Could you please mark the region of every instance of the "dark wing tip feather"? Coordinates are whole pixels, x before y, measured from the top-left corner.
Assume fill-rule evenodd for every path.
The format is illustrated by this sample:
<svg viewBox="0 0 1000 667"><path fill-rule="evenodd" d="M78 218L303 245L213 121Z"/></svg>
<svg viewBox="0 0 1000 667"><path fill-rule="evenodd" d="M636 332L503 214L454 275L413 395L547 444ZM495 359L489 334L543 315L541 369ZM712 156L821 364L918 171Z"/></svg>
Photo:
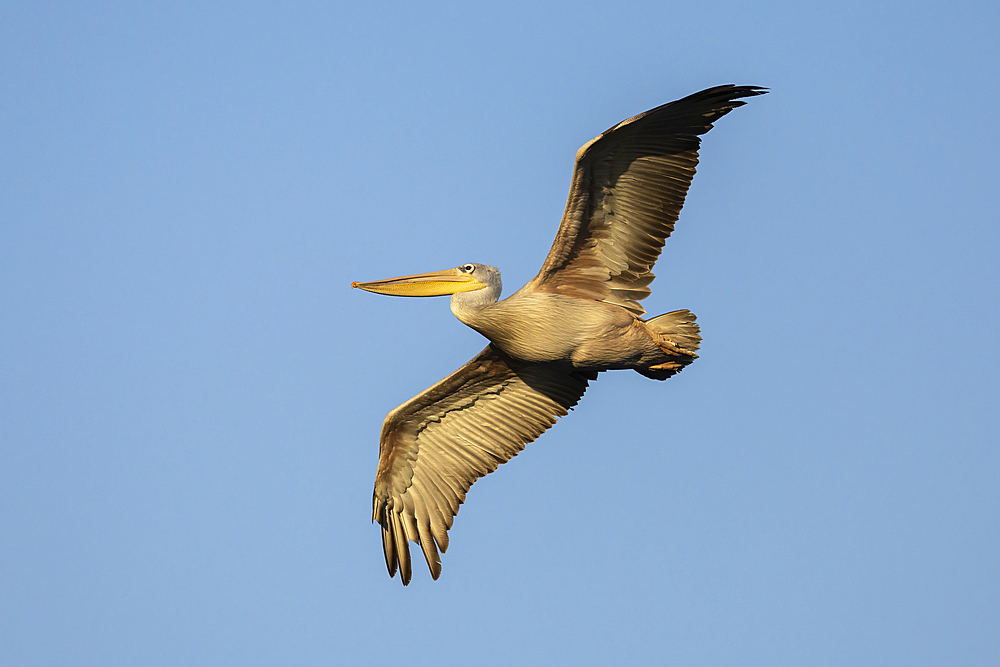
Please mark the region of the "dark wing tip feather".
<svg viewBox="0 0 1000 667"><path fill-rule="evenodd" d="M395 546L394 539L391 528L383 517L380 521L382 530L383 546L387 569L390 577L394 577L397 570L398 559L395 553Z"/></svg>
<svg viewBox="0 0 1000 667"><path fill-rule="evenodd" d="M747 103L741 99L766 94L770 91L766 88L752 85L740 86L733 84L725 84L700 91L683 98L659 106L626 119L613 126L583 146L577 154L578 161L596 144L619 129L655 115L655 122L672 123L683 117L690 117L696 107L703 107L702 115L707 121L699 121L697 125L686 128L692 134L703 134L711 129L713 122L735 109Z"/></svg>

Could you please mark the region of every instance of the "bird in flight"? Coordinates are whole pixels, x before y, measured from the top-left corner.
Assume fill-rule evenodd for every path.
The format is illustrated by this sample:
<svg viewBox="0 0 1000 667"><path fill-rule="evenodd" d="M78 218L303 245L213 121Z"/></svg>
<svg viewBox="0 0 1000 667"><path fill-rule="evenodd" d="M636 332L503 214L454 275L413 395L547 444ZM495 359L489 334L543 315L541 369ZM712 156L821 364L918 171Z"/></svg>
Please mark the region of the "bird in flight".
<svg viewBox="0 0 1000 667"><path fill-rule="evenodd" d="M352 284L355 288L395 296L450 296L453 315L490 340L485 349L455 372L390 412L383 423L373 500L373 522L380 523L386 566L391 577L399 570L404 586L412 579L409 541L420 545L433 578L438 579L453 520L473 483L519 453L578 402L590 382L605 370L632 369L649 378L664 381L695 360L701 337L694 313L678 310L647 319L640 301L649 295L653 266L676 222L697 165L700 140L716 120L745 103L741 99L766 93L765 88L725 85L708 89L624 120L578 149L567 204L554 242L538 274L510 297L500 300L501 280L498 268L473 262L442 271Z"/></svg>

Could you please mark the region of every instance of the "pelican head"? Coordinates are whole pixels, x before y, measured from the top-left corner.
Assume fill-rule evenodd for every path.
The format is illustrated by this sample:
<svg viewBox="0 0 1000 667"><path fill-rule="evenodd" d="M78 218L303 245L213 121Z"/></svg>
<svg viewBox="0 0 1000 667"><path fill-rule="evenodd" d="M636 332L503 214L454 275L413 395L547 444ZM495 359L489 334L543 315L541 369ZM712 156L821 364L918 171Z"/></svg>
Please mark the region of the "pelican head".
<svg viewBox="0 0 1000 667"><path fill-rule="evenodd" d="M469 263L458 267L439 271L367 282L353 282L352 287L376 293L397 296L425 297L430 296L453 295L469 292L486 291L473 300L478 301L484 298L490 301L497 301L502 287L499 271L496 267L474 263Z"/></svg>

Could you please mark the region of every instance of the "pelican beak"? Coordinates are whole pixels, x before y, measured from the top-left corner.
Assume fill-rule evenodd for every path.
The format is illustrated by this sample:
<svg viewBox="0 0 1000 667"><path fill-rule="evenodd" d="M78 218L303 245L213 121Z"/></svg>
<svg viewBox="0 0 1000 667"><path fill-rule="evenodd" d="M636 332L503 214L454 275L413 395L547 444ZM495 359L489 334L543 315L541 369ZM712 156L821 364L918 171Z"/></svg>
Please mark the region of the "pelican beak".
<svg viewBox="0 0 1000 667"><path fill-rule="evenodd" d="M471 275L454 268L442 271L399 277L376 281L366 282L353 282L351 286L375 293L397 296L421 297L446 295L483 289L488 286L476 279Z"/></svg>

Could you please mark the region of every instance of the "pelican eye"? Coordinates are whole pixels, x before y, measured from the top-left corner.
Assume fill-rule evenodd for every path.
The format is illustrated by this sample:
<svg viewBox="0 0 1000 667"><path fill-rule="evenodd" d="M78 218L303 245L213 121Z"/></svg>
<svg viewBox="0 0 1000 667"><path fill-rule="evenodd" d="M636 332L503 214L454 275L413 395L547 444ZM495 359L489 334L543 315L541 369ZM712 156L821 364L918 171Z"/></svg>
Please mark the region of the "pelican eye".
<svg viewBox="0 0 1000 667"><path fill-rule="evenodd" d="M467 264L460 268L460 269L466 273L473 273L475 269L475 266L471 264Z"/></svg>

